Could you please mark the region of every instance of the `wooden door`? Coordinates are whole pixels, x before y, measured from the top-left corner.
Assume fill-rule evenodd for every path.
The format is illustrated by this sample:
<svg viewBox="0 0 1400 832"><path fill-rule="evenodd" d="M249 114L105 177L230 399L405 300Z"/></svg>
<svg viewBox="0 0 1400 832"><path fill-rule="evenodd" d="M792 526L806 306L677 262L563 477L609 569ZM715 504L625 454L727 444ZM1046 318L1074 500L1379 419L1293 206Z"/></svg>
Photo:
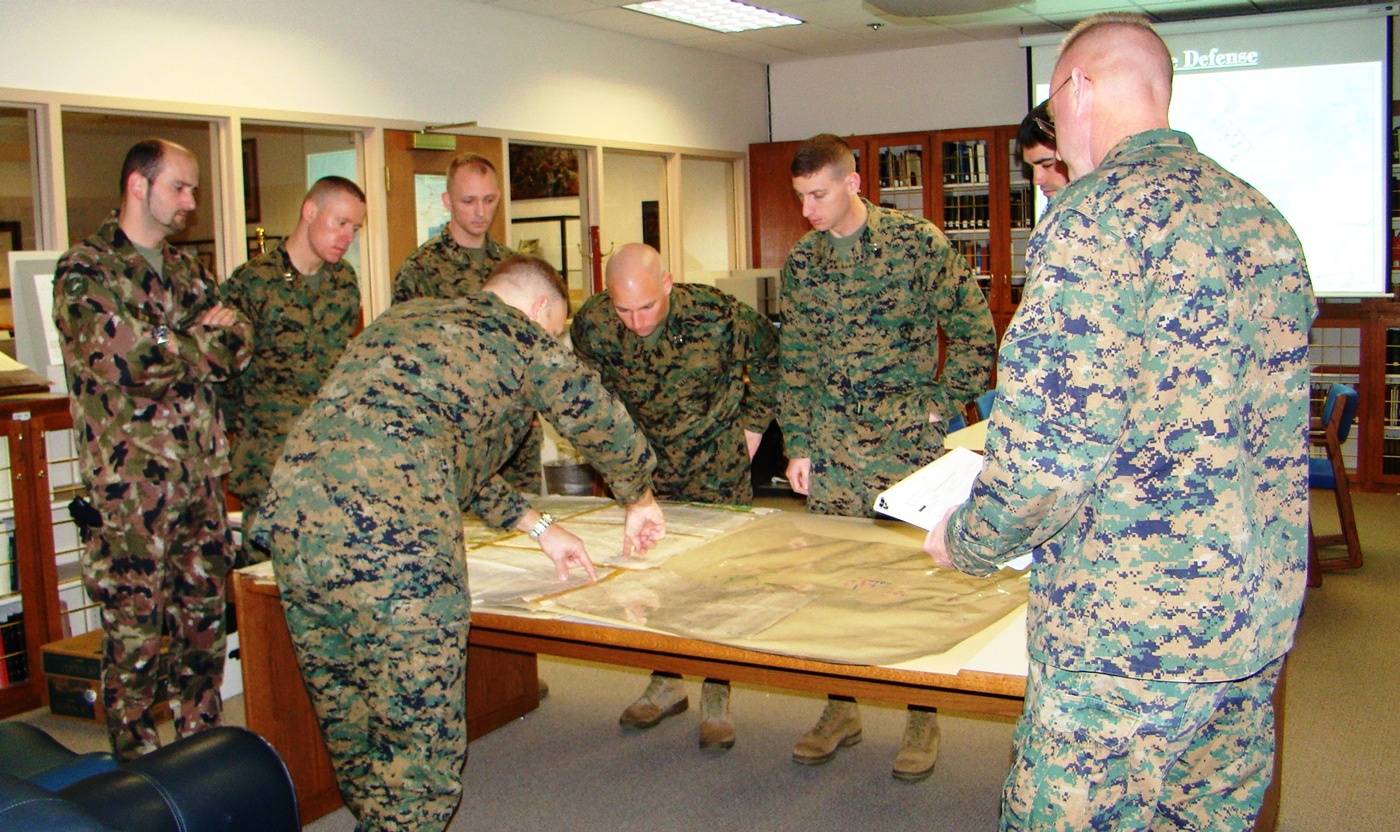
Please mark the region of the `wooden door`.
<svg viewBox="0 0 1400 832"><path fill-rule="evenodd" d="M409 131L385 130L385 146L389 257L391 270L396 273L405 258L418 247L415 195L415 174L444 175L448 166L456 154L470 152L478 153L492 162L504 178L504 143L500 138L456 135L456 150L414 149L413 137L420 134ZM489 237L508 244L505 232L504 211L498 211L489 231ZM510 183L501 181L503 202Z"/></svg>
<svg viewBox="0 0 1400 832"><path fill-rule="evenodd" d="M790 170L791 159L802 141L750 144L750 173L753 268L781 268L792 246L812 227L802 215L801 206L793 191Z"/></svg>

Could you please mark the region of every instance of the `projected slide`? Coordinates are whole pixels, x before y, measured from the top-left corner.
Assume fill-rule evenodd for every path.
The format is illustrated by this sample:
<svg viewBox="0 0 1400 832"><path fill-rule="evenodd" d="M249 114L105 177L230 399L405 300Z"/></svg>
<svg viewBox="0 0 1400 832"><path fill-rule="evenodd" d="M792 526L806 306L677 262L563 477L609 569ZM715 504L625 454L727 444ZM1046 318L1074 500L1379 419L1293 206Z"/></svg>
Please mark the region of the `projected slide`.
<svg viewBox="0 0 1400 832"><path fill-rule="evenodd" d="M1287 217L1303 242L1314 284L1321 292L1350 294L1378 291L1378 277L1387 271L1381 224L1386 216L1384 181L1378 172L1385 170L1384 128L1380 124L1381 72L1379 63L1352 64L1175 75L1171 126L1192 135L1201 151L1260 190Z"/></svg>

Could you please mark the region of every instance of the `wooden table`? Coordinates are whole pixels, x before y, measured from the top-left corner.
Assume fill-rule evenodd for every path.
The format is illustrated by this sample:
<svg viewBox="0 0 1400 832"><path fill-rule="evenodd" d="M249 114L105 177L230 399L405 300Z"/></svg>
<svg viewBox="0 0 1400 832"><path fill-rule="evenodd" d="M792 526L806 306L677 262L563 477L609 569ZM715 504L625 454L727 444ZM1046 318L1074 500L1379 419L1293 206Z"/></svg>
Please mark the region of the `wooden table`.
<svg viewBox="0 0 1400 832"><path fill-rule="evenodd" d="M680 637L599 624L473 612L468 663L469 738L475 738L534 709L538 703L536 653L603 663L727 679L732 681L960 711L1014 717L1021 713L1026 677L973 671L945 674L825 662L747 650ZM282 754L295 783L304 825L340 806L340 798L296 664L276 588L234 572L234 588L239 621L248 727L263 735ZM1255 832L1272 832L1276 822L1281 785L1284 685L1282 679L1275 695L1279 747L1273 777Z"/></svg>

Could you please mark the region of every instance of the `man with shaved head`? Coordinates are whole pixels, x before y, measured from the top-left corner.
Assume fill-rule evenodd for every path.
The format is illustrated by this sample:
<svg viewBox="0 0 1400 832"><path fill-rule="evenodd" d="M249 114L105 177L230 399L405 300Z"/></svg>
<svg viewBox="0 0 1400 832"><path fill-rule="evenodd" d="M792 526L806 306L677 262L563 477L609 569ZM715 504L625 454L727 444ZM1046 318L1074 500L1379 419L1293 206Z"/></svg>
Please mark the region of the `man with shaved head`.
<svg viewBox="0 0 1400 832"><path fill-rule="evenodd" d="M768 425L775 416L778 376L778 334L774 325L752 308L713 287L675 282L654 248L637 242L622 247L609 259L605 274L607 292L590 298L575 316L571 331L574 349L583 361L599 371L606 386L622 400L657 455L654 487L659 498L747 506L752 500L750 462ZM646 729L688 708L688 698L678 676L657 672L640 698L625 710L619 722L629 729ZM708 678L702 686L701 748L726 750L735 742L727 682Z"/></svg>
<svg viewBox="0 0 1400 832"><path fill-rule="evenodd" d="M1190 137L1167 127L1173 67L1165 44L1140 16L1102 15L1083 22L1067 36L1053 73L1049 109L1071 183L1059 192L1030 242L1026 293L999 355L998 406L990 419L984 468L969 500L930 532L925 545L936 563L983 575L1013 555L1034 553L1028 632L1030 678L1003 801L1002 830L1251 829L1272 775L1275 731L1271 699L1293 637L1304 591L1307 549L1308 330L1316 309L1301 245L1287 222L1262 194L1197 151Z"/></svg>

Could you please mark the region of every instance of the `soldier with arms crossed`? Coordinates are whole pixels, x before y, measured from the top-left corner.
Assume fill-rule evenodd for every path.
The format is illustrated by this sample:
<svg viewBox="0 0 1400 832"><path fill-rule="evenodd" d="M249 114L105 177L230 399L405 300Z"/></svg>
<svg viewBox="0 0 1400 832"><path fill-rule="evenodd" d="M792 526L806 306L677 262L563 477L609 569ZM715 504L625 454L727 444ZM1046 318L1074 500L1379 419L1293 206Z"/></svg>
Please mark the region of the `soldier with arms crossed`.
<svg viewBox="0 0 1400 832"><path fill-rule="evenodd" d="M234 558L221 480L228 467L228 449L213 387L245 366L251 345L250 324L238 311L218 304L215 278L192 256L165 242L186 226L199 182L198 162L186 148L161 139L147 139L130 148L121 171L121 209L96 232L63 255L55 274L53 315L61 339L82 471L91 505L75 504L74 515L83 531L83 573L87 592L100 609L104 634L102 671L103 699L114 751L121 760L132 759L160 747L151 710L162 682L175 704L177 735L184 736L222 724L221 687L225 657L226 579ZM169 635L169 656L160 656L162 633Z"/></svg>

